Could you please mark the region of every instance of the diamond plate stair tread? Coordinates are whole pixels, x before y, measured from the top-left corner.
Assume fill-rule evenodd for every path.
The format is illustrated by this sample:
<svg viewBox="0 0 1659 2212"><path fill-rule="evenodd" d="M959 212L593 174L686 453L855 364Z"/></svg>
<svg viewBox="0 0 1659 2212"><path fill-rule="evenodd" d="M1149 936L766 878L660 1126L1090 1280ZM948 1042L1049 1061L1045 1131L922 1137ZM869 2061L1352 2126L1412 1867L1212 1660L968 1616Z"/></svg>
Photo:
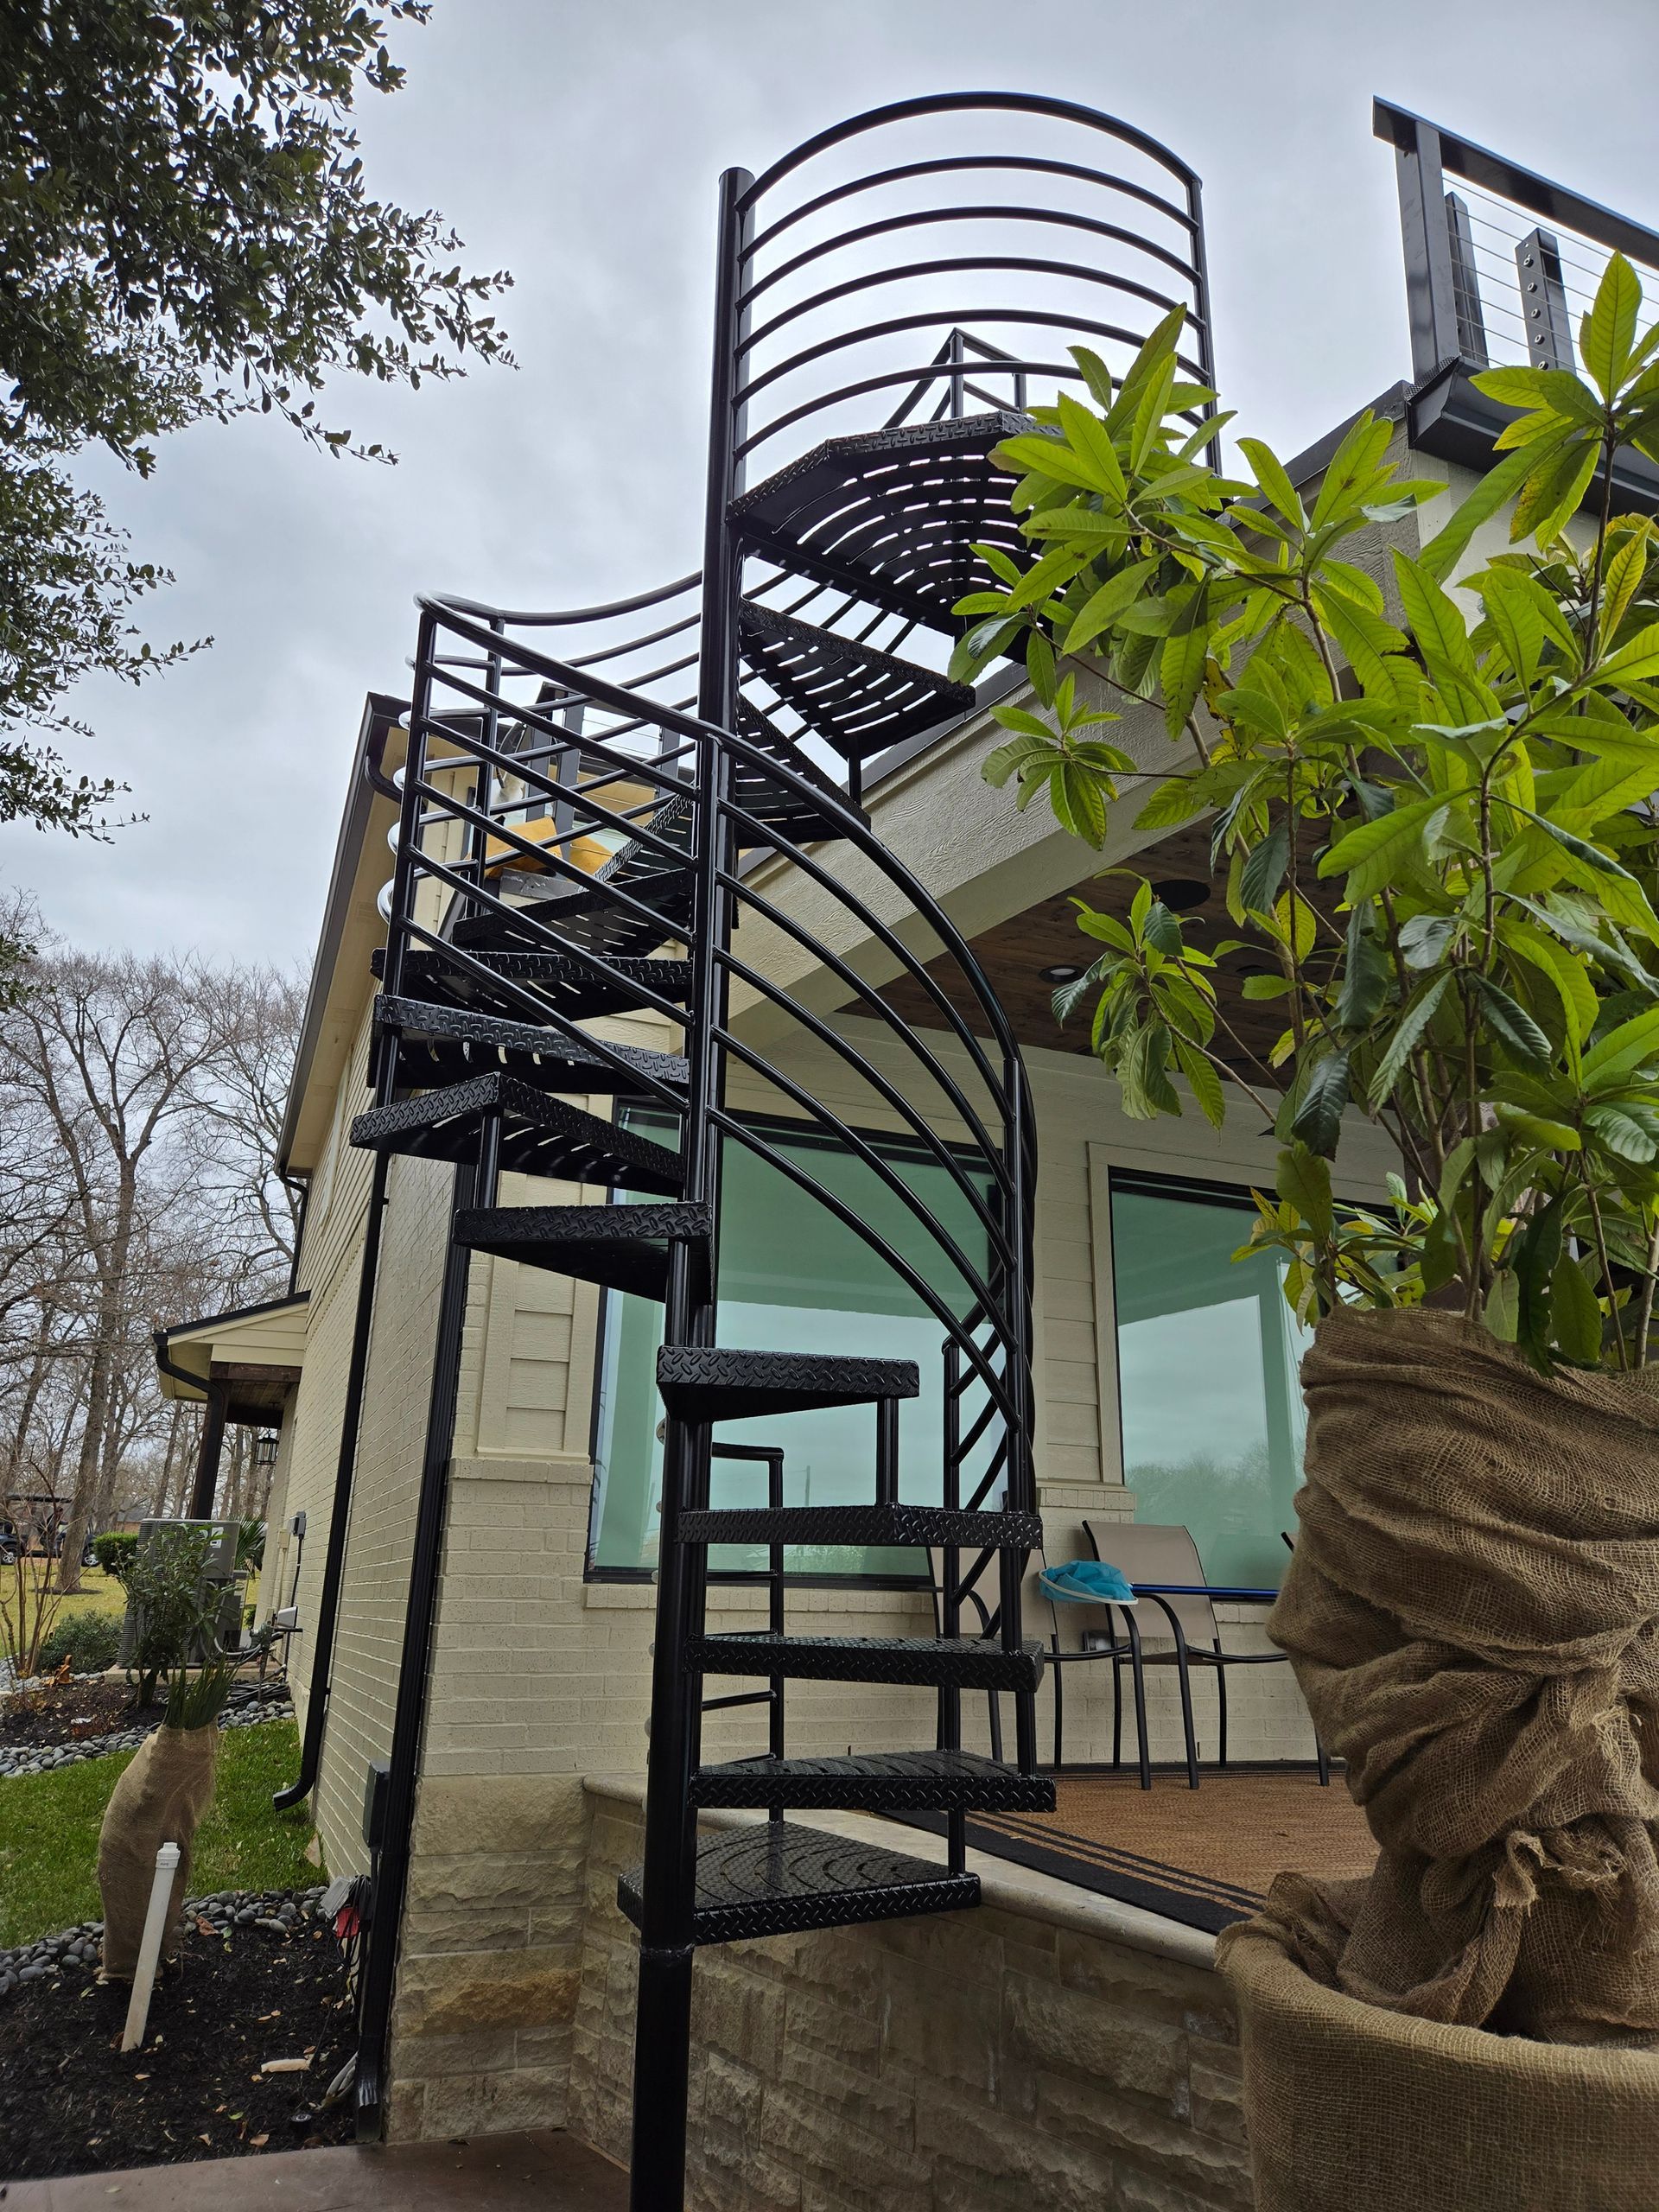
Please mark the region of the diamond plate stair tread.
<svg viewBox="0 0 1659 2212"><path fill-rule="evenodd" d="M684 1543L917 1548L952 1545L1033 1551L1042 1545L1042 1524L1038 1514L958 1510L908 1504L877 1505L874 1503L745 1509L696 1510L681 1514L680 1537Z"/></svg>
<svg viewBox="0 0 1659 2212"><path fill-rule="evenodd" d="M913 1361L714 1347L664 1347L658 1352L658 1387L670 1414L689 1421L718 1421L918 1396L920 1371Z"/></svg>
<svg viewBox="0 0 1659 2212"><path fill-rule="evenodd" d="M699 1243L706 1249L711 1238L711 1209L701 1204L465 1209L455 1215L454 1238L467 1248L660 1301L666 1297L670 1240Z"/></svg>
<svg viewBox="0 0 1659 2212"><path fill-rule="evenodd" d="M750 602L739 613L740 645L747 663L817 736L830 744L847 759L861 760L972 710L976 698L973 690L902 658Z"/></svg>
<svg viewBox="0 0 1659 2212"><path fill-rule="evenodd" d="M966 1751L868 1751L844 1756L778 1759L768 1757L701 1767L692 1777L691 1803L702 1809L782 1805L804 1809L859 1809L879 1813L928 1810L1053 1810L1056 1800L1052 1777L1020 1771Z"/></svg>
<svg viewBox="0 0 1659 2212"><path fill-rule="evenodd" d="M383 995L375 1001L373 1017L377 1027L400 1031L416 1065L422 1048L411 1040L429 1036L469 1048L486 1064L471 1067L467 1072L486 1073L488 1054L511 1052L546 1072L580 1071L582 1089L602 1091L627 1087L627 1071L670 1086L683 1088L689 1081L689 1066L684 1058L619 1043L610 1046L620 1069L594 1046L560 1031L474 1009ZM524 1076L527 1070L516 1066L510 1071Z"/></svg>
<svg viewBox="0 0 1659 2212"><path fill-rule="evenodd" d="M895 1685L951 1686L970 1689L1036 1689L1042 1673L1043 1650L1039 1643L1027 1639L1018 1652L1008 1653L994 1639L969 1637L901 1638L776 1635L764 1630L718 1633L693 1639L688 1646L687 1665L706 1674L771 1676Z"/></svg>
<svg viewBox="0 0 1659 2212"><path fill-rule="evenodd" d="M702 1945L972 1908L980 1901L979 1877L953 1873L929 1861L791 1821L767 1821L699 1839L692 1938ZM642 1870L633 1869L618 1879L618 1906L637 1926L641 1921Z"/></svg>
<svg viewBox="0 0 1659 2212"><path fill-rule="evenodd" d="M1032 419L1009 410L830 440L734 500L732 518L751 549L801 575L855 593L870 604L954 635L956 600L992 576L971 550L976 543L995 543L1025 568L1031 555L1009 505L1014 479L991 463L990 452L1003 439L1034 429Z"/></svg>
<svg viewBox="0 0 1659 2212"><path fill-rule="evenodd" d="M601 976L572 956L521 949L499 950L469 947L468 957L490 970L483 976L443 950L410 951L404 959L404 983L414 995L525 1021L532 1017L512 986L528 991L569 1020L585 1020L640 1007L644 990L671 1002L684 1002L691 990L692 963L677 957L617 957L607 962L614 976ZM377 976L384 973L384 952L378 950L371 961Z"/></svg>
<svg viewBox="0 0 1659 2212"><path fill-rule="evenodd" d="M683 1166L677 1153L534 1089L512 1075L492 1073L363 1114L352 1122L351 1142L364 1148L384 1147L416 1156L461 1160L475 1157L480 1124L485 1115L499 1109L503 1116L501 1164L504 1169L559 1179L642 1190L674 1198L683 1188Z"/></svg>

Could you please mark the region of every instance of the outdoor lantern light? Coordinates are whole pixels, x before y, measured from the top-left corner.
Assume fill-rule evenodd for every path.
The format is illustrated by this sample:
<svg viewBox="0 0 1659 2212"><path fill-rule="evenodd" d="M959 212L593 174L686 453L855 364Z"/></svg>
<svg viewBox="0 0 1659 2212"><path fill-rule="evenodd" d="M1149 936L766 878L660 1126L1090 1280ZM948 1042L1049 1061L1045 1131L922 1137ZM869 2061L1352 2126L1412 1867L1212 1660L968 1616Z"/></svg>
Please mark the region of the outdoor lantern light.
<svg viewBox="0 0 1659 2212"><path fill-rule="evenodd" d="M276 1433L261 1433L255 1440L252 1463L258 1468L269 1468L274 1466L277 1456L279 1440Z"/></svg>

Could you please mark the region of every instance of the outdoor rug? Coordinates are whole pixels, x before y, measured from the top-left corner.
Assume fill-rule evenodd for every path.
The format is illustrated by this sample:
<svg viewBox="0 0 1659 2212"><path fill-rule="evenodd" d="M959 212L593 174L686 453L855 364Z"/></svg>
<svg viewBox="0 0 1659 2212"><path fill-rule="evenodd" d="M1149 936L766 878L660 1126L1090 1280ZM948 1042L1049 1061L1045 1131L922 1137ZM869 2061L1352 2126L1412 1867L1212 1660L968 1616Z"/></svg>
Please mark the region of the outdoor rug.
<svg viewBox="0 0 1659 2212"><path fill-rule="evenodd" d="M1143 1793L1133 1772L1058 1776L1055 1813L971 1815L967 1831L969 1847L1214 1934L1257 1909L1275 1873L1291 1869L1324 1879L1365 1876L1375 1861L1377 1848L1338 1773L1321 1789L1313 1770L1280 1766L1203 1770L1200 1789L1188 1789L1184 1768L1154 1770L1153 1789ZM943 1833L942 1816L919 1816L912 1824Z"/></svg>

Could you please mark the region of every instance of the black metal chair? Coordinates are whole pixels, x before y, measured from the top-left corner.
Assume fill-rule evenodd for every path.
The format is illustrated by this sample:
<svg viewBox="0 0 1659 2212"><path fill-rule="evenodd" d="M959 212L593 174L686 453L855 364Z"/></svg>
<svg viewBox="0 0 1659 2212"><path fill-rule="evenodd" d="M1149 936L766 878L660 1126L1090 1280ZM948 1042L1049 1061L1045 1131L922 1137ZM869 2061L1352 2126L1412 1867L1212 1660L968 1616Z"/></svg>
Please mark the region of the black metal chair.
<svg viewBox="0 0 1659 2212"><path fill-rule="evenodd" d="M1089 1630L1084 1618L1097 1607L1080 1600L1058 1601L1045 1587L1042 1592L1051 1618L1050 1650L1046 1662L1053 1673L1053 1769L1063 1768L1064 1678L1067 1666L1112 1662L1114 1709L1114 1766L1120 1765L1122 1712L1122 1673L1123 1660L1129 1659L1135 1712L1141 1786L1151 1788L1143 1676L1137 1661L1141 1637L1133 1605L1098 1605L1107 1622L1104 1630ZM1078 1617L1078 1644L1065 1648L1060 1621L1073 1613Z"/></svg>
<svg viewBox="0 0 1659 2212"><path fill-rule="evenodd" d="M1149 1601L1166 1618L1172 1641L1171 1649L1147 1651L1126 1608L1117 1608L1131 1628L1114 1661L1115 1685L1126 1659L1131 1669L1140 1728L1141 1784L1147 1788L1143 1670L1150 1665L1177 1669L1189 1788L1199 1787L1191 1679L1194 1667L1211 1670L1217 1688L1218 1765L1229 1766L1226 1671L1231 1667L1288 1663L1282 1652L1229 1652L1224 1649L1213 1602L1217 1599L1270 1602L1276 1591L1209 1584L1192 1534L1185 1526L1119 1522L1105 1524L1084 1521L1084 1529L1096 1558L1119 1567L1141 1599ZM1329 1786L1329 1758L1315 1733L1316 1765L1320 1786ZM1121 1692L1115 1697L1114 1767L1121 1764Z"/></svg>

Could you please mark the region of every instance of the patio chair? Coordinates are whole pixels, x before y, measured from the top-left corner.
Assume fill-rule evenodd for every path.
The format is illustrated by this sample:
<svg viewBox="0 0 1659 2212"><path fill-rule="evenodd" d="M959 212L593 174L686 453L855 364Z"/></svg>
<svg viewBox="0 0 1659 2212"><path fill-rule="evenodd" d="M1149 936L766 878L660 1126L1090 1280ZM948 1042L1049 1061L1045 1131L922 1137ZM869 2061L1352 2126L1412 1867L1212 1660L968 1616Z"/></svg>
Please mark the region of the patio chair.
<svg viewBox="0 0 1659 2212"><path fill-rule="evenodd" d="M1150 1789L1151 1781L1142 1672L1136 1662L1140 1636L1134 1609L1139 1600L1125 1604L1058 1602L1040 1579L1037 1587L1050 1612L1050 1651L1046 1663L1053 1674L1053 1768L1063 1769L1064 1674L1066 1666L1111 1661L1114 1704L1114 1765L1120 1765L1122 1713L1122 1666L1127 1657L1130 1662L1132 1690L1135 1697L1141 1787ZM1078 1642L1069 1649L1063 1643L1062 1616L1076 1618ZM1104 1628L1090 1628L1088 1618L1094 1612L1104 1618ZM1046 1557L1039 1554L1039 1563L1046 1572Z"/></svg>
<svg viewBox="0 0 1659 2212"><path fill-rule="evenodd" d="M1137 1681L1137 1715L1145 1715L1140 1677L1146 1666L1173 1667L1177 1669L1189 1787L1199 1787L1191 1683L1193 1668L1212 1670L1217 1695L1219 1766L1228 1766L1227 1671L1230 1667L1288 1663L1284 1652L1225 1652L1212 1605L1215 1598L1249 1597L1267 1601L1275 1592L1209 1585L1193 1537L1185 1526L1116 1522L1103 1523L1084 1521L1084 1531L1096 1556L1119 1567L1135 1588L1167 1622L1173 1648L1147 1652L1140 1634L1125 1639L1126 1649L1115 1658L1115 1675L1127 1659ZM1320 1786L1329 1785L1329 1758L1315 1735L1316 1765ZM1115 1701L1114 1766L1121 1764L1117 1720L1121 1719L1121 1697ZM1142 1717L1142 1776L1145 1787L1145 1734Z"/></svg>

